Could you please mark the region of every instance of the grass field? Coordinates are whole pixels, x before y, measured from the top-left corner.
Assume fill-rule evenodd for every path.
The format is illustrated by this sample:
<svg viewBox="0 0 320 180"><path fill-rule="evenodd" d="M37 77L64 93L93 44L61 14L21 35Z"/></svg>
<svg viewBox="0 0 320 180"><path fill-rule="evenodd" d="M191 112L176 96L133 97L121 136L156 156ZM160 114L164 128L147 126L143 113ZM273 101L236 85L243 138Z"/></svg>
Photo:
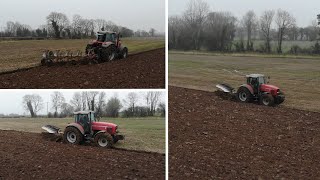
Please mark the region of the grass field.
<svg viewBox="0 0 320 180"><path fill-rule="evenodd" d="M42 54L44 50L49 49L54 50L59 49L64 50L62 49L75 50L79 50L84 51L87 44L90 40L88 39L79 39L77 40L36 40L4 41L0 41L0 72L8 71L27 67L31 67L39 64L41 59ZM161 48L165 46L164 40L155 38L124 38L122 40L123 44L127 46L129 50L129 54L141 52L154 49Z"/></svg>
<svg viewBox="0 0 320 180"><path fill-rule="evenodd" d="M171 85L209 91L215 91L216 89L215 85L223 82L231 84L233 87L237 87L245 82L245 78L232 71L237 70L245 74L256 73L260 73L271 76L270 83L278 86L286 93L286 100L283 105L289 107L313 111L320 112L320 59L306 59L280 58L228 56L214 56L210 54L194 55L188 53L186 54L182 52L169 52L169 84Z"/></svg>
<svg viewBox="0 0 320 180"><path fill-rule="evenodd" d="M150 151L154 152L165 153L165 122L164 118L156 117L150 117L148 118L107 118L101 119L101 121L106 121L114 123L119 126L119 131L126 136L126 139L116 144L116 147L137 150ZM31 132L39 133L44 131L40 128L44 125L54 125L63 129L68 123L73 122L72 118L59 119L37 118L34 119L30 118L0 118L0 129L5 130L13 130Z"/></svg>

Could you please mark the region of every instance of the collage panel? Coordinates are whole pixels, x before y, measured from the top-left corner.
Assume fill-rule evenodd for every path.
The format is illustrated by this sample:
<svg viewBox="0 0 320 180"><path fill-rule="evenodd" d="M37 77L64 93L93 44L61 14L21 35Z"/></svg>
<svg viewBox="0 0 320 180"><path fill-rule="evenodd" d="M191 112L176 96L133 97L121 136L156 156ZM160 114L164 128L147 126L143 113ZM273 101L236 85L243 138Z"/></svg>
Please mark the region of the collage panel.
<svg viewBox="0 0 320 180"><path fill-rule="evenodd" d="M0 93L0 97L4 103L0 104L0 179L85 179L89 177L93 179L165 179L165 154L166 148L165 136L166 108L167 104L165 91L144 90L90 90L86 91L78 90L13 90Z"/></svg>
<svg viewBox="0 0 320 180"><path fill-rule="evenodd" d="M106 2L102 0L93 0L94 6L88 6L88 2L83 0L72 0L61 3L52 0L40 1L36 0L22 1L15 0L3 2L0 12L0 88L11 89L139 89L165 89L166 76L165 49L165 0L146 1L148 0L112 2Z"/></svg>
<svg viewBox="0 0 320 180"><path fill-rule="evenodd" d="M272 0L264 1L204 0L170 0L168 7L169 14L168 22L169 107L169 154L169 179L318 179L320 175L319 170L320 135L319 131L320 109L320 63L319 59L320 21L319 1L280 1Z"/></svg>

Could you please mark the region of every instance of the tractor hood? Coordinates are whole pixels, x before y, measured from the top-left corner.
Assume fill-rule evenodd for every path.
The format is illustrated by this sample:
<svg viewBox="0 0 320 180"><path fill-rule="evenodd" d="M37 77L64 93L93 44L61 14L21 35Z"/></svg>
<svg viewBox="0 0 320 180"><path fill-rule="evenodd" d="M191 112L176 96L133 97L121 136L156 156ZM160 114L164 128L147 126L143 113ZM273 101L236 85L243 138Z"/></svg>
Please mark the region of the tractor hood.
<svg viewBox="0 0 320 180"><path fill-rule="evenodd" d="M116 124L105 122L92 122L92 130L97 131L106 130L112 134L116 132L117 126Z"/></svg>
<svg viewBox="0 0 320 180"><path fill-rule="evenodd" d="M260 86L260 90L264 92L267 92L275 96L276 96L279 89L277 86L267 84L263 84Z"/></svg>

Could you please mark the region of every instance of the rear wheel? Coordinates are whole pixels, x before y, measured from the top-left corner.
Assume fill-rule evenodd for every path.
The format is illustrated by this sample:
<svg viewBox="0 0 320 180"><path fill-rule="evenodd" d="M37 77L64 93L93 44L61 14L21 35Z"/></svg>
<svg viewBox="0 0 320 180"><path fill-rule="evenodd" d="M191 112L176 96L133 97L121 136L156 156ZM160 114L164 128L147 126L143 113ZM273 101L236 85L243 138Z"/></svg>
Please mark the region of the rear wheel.
<svg viewBox="0 0 320 180"><path fill-rule="evenodd" d="M252 99L252 95L250 91L246 88L244 87L240 87L238 91L237 92L237 97L240 102L244 102L246 103L251 101Z"/></svg>
<svg viewBox="0 0 320 180"><path fill-rule="evenodd" d="M77 128L73 127L68 127L65 129L64 136L64 142L74 144L80 144L83 140L83 136L79 130Z"/></svg>
<svg viewBox="0 0 320 180"><path fill-rule="evenodd" d="M128 54L128 49L126 48L124 48L121 53L121 59L123 59L127 58Z"/></svg>
<svg viewBox="0 0 320 180"><path fill-rule="evenodd" d="M108 56L108 61L112 61L115 60L116 56L116 48L113 46L111 46L107 48Z"/></svg>
<svg viewBox="0 0 320 180"><path fill-rule="evenodd" d="M109 148L113 147L113 139L111 135L106 133L100 133L96 135L94 139L95 144L100 147L104 147Z"/></svg>
<svg viewBox="0 0 320 180"><path fill-rule="evenodd" d="M268 106L273 106L274 104L274 99L272 95L268 94L264 94L260 99L260 103L263 105Z"/></svg>

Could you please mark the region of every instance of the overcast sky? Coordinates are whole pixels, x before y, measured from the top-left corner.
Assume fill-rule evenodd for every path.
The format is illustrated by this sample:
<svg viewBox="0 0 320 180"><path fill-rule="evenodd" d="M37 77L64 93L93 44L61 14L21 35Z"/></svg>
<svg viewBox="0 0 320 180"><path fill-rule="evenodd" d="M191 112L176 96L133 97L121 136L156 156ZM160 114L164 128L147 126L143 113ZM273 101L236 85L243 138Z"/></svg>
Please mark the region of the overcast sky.
<svg viewBox="0 0 320 180"><path fill-rule="evenodd" d="M38 26L46 23L46 17L51 11L61 12L67 15L70 20L74 14L80 14L83 18L94 19L104 19L112 21L118 25L125 26L134 30L140 29L145 30L149 30L150 28L154 28L159 32L165 32L165 0L112 0L114 1L107 0L0 0L0 27L3 27L7 21L17 21L23 24L31 25L32 28L37 28Z"/></svg>
<svg viewBox="0 0 320 180"><path fill-rule="evenodd" d="M310 25L312 20L316 20L316 15L320 13L320 0L205 0L210 6L211 11L228 11L233 13L237 18L241 17L249 10L254 10L258 16L265 10L274 9L276 10L280 8L288 11L295 17L297 21L297 25L304 27ZM180 15L186 8L188 0L169 0L169 15Z"/></svg>
<svg viewBox="0 0 320 180"><path fill-rule="evenodd" d="M23 97L24 95L29 94L38 94L43 98L44 106L43 110L37 114L47 114L47 101L48 103L49 112L53 112L51 101L51 95L55 90L50 91L46 90L31 90L33 91L27 90L2 90L0 93L0 97L1 101L0 106L0 114L11 114L9 113L21 114L25 113L28 114L28 112L24 110L22 103ZM106 99L108 99L112 97L116 94L119 99L123 102L122 99L125 99L128 93L133 92L137 93L139 97L139 101L137 105L145 105L145 101L143 98L144 95L148 90L139 91L135 90L134 91L126 90L105 90L106 94ZM61 92L62 92L65 98L67 103L69 103L73 96L74 92L81 92L81 90L57 90ZM165 100L166 96L162 92L161 97L159 102L166 102Z"/></svg>

